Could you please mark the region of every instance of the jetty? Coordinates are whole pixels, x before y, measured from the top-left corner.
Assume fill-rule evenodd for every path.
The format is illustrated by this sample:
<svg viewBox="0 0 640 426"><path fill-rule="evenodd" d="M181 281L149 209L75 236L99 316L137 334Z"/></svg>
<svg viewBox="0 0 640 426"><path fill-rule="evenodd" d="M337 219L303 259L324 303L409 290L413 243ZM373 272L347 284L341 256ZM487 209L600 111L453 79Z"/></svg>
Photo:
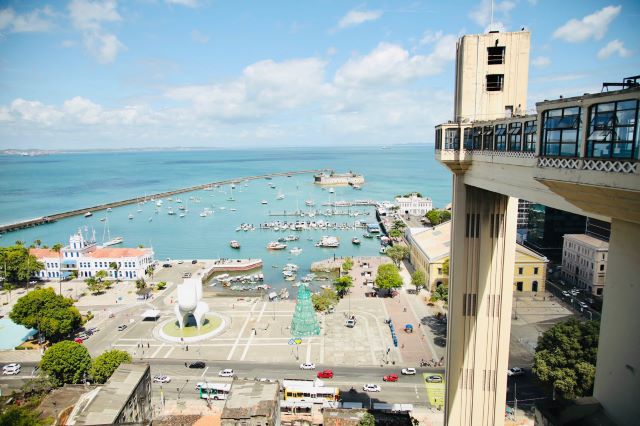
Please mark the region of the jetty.
<svg viewBox="0 0 640 426"><path fill-rule="evenodd" d="M232 184L236 184L242 181L247 181L272 178L282 176L286 177L295 175L308 174L315 174L323 171L326 169L316 169L314 170L308 170L281 172L243 177L211 182L164 192L137 197L124 200L101 204L89 207L62 212L49 215L20 221L8 224L0 225L0 234L18 230L52 223L58 220L74 216L83 215L117 207L139 203L142 199L144 201L169 197L178 194L207 189L216 186Z"/></svg>

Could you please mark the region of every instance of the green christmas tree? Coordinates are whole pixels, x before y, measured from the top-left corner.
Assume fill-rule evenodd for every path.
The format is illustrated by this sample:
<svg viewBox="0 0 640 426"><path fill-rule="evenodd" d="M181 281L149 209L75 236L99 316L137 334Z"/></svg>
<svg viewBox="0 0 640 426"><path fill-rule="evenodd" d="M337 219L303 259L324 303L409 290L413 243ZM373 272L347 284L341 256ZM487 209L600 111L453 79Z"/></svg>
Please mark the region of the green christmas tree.
<svg viewBox="0 0 640 426"><path fill-rule="evenodd" d="M320 327L317 320L316 313L311 300L311 293L307 285L300 285L298 291L297 301L290 329L293 337L299 338L303 337L316 336L320 334Z"/></svg>

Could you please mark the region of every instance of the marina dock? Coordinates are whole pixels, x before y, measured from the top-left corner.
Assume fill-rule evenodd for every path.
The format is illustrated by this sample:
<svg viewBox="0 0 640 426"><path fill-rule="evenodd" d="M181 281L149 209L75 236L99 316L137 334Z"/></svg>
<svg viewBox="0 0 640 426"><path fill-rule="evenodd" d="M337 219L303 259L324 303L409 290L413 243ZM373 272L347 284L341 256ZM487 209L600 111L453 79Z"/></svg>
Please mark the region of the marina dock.
<svg viewBox="0 0 640 426"><path fill-rule="evenodd" d="M179 194L210 188L216 186L238 183L242 181L248 181L283 176L283 177L295 175L308 174L315 174L323 171L323 169L317 169L315 170L306 170L282 172L244 177L239 177L197 185L169 191L102 204L85 208L77 209L45 216L16 222L8 224L0 225L0 234L18 230L52 223L58 220L74 216L83 215L89 212L93 213L111 208L134 204L144 201L155 200Z"/></svg>

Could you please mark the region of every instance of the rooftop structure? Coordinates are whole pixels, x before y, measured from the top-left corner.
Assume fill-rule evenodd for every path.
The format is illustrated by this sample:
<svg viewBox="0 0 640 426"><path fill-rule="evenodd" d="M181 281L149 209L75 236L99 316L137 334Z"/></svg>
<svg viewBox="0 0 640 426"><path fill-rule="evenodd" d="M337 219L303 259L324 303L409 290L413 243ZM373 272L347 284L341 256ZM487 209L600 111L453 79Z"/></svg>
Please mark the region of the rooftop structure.
<svg viewBox="0 0 640 426"><path fill-rule="evenodd" d="M408 196L398 197L395 198L395 202L399 207L398 211L401 214L416 216L423 216L429 211L433 209L432 199L428 198L424 198L416 193L413 193Z"/></svg>
<svg viewBox="0 0 640 426"><path fill-rule="evenodd" d="M252 380L234 378L231 389L226 401L221 417L221 425L224 426L240 425L245 426L271 426L280 424L279 393L279 384L276 382L267 382Z"/></svg>
<svg viewBox="0 0 640 426"><path fill-rule="evenodd" d="M151 395L151 381L150 368L148 364L121 364L104 386L94 389L78 400L66 423L68 425L136 424L150 424L152 418Z"/></svg>
<svg viewBox="0 0 640 426"><path fill-rule="evenodd" d="M493 71L478 61L460 63L460 53L456 69L456 110L453 121L436 126L436 159L453 172L453 195L452 232L445 411L445 423L449 425L500 425L504 423L506 384L514 272L517 200L521 199L612 223L607 277L607 296L604 300L593 396L602 404L605 414L621 425L632 424L640 415L640 389L637 378L640 341L631 340L620 329L640 328L640 311L636 308L640 293L640 264L637 260L637 242L640 238L640 130L637 123L640 110L640 85L627 83L622 90L537 102L537 114L492 116L498 110L490 96L495 87L484 86L482 94L457 89L469 85L478 88L478 81L489 81ZM520 80L518 86L527 84L527 72L523 69L511 77ZM460 105L482 103L470 115ZM509 96L510 90L506 84L497 90Z"/></svg>

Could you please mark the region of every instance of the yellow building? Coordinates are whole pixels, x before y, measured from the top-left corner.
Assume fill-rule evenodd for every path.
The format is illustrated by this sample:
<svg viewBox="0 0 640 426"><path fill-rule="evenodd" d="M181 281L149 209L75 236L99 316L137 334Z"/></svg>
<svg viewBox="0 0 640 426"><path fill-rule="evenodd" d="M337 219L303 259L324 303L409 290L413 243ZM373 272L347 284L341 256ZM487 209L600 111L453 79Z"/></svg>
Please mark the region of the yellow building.
<svg viewBox="0 0 640 426"><path fill-rule="evenodd" d="M421 270L425 275L428 289L431 291L448 281L448 277L443 272L443 266L450 253L451 231L451 222L449 221L432 228L411 228L406 231L406 238L409 244L410 253L409 259L414 268ZM543 292L545 288L547 258L523 246L516 244L514 279L514 291L523 292Z"/></svg>

